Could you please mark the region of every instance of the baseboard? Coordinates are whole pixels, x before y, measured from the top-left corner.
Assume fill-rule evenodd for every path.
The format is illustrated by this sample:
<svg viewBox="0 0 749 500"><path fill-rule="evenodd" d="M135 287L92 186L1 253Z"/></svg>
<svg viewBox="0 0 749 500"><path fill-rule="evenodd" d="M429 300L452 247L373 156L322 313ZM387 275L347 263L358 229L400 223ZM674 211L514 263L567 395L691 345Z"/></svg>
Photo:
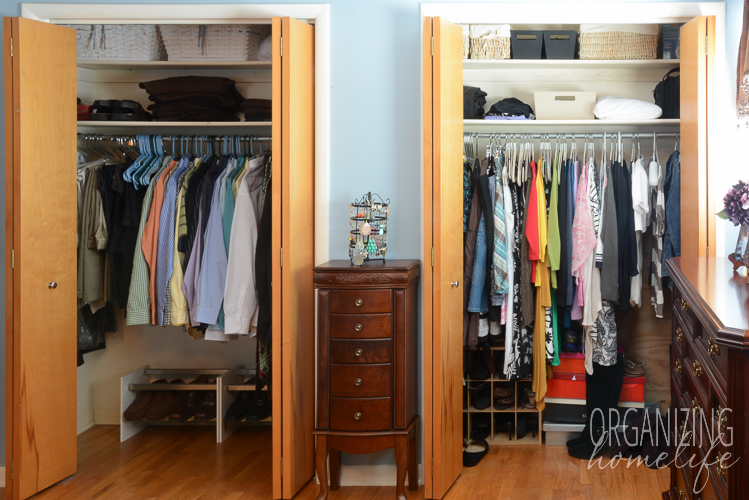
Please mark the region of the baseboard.
<svg viewBox="0 0 749 500"><path fill-rule="evenodd" d="M95 424L94 409L85 412L77 416L77 434L80 434L94 426Z"/></svg>
<svg viewBox="0 0 749 500"><path fill-rule="evenodd" d="M396 486L396 481L397 469L396 465L341 465L341 486ZM418 471L419 485L423 485L423 466L418 464ZM408 477L406 477L405 484L408 485ZM315 479L318 485L319 483L317 476Z"/></svg>
<svg viewBox="0 0 749 500"><path fill-rule="evenodd" d="M119 408L94 408L94 420L96 425L120 425L121 421L120 410Z"/></svg>

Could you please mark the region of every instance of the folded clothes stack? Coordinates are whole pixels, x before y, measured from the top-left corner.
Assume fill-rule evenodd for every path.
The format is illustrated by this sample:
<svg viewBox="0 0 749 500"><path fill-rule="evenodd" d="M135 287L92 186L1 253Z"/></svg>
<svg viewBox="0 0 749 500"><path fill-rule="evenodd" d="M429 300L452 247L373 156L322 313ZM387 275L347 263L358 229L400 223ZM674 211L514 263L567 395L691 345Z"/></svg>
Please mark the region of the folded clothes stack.
<svg viewBox="0 0 749 500"><path fill-rule="evenodd" d="M245 99L238 91L233 80L221 77L187 76L183 77L175 77L145 82L139 84L149 95L149 99L154 102L149 107L157 121L203 121L224 122L239 121L237 114L240 106Z"/></svg>
<svg viewBox="0 0 749 500"><path fill-rule="evenodd" d="M272 117L272 101L268 99L245 99L240 106L240 111L245 114L245 121L271 121Z"/></svg>

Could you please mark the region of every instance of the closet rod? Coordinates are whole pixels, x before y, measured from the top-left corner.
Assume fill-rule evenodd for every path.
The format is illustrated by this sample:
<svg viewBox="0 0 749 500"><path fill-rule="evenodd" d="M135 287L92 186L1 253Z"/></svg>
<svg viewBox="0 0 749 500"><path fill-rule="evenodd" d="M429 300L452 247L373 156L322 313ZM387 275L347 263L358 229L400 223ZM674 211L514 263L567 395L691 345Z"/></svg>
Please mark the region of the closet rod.
<svg viewBox="0 0 749 500"><path fill-rule="evenodd" d="M501 136L505 139L512 138L526 138L539 139L543 138L558 139L572 139L572 140L589 138L590 139L601 139L605 136L602 133L596 134L570 133L564 134L557 133L553 134L541 134L535 133L531 134L523 133L475 133L465 132L463 136L482 138L497 138ZM653 137L653 133L621 133L606 133L606 139L614 139L619 137L628 139L635 138L645 139ZM655 133L656 138L674 138L679 137L680 133Z"/></svg>
<svg viewBox="0 0 749 500"><path fill-rule="evenodd" d="M100 140L104 140L113 141L125 139L134 139L135 141L136 136L127 134L107 136L96 134L83 134L79 133L78 137ZM215 141L219 141L226 137L239 137L244 140L252 139L255 142L263 142L272 140L271 136L238 135L236 135L210 135L207 136ZM162 135L162 142L167 141L171 142L173 140L169 137L190 137L193 139L197 137L198 139L203 136L185 135L179 135L173 134L171 135L157 134L152 135ZM175 139L176 142L182 139Z"/></svg>

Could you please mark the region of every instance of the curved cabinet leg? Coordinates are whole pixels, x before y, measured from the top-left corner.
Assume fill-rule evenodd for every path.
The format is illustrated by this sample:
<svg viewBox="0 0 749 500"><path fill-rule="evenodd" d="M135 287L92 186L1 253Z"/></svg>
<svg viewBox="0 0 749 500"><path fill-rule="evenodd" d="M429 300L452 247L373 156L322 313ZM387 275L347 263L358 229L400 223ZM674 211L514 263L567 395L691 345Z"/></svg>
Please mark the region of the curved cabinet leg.
<svg viewBox="0 0 749 500"><path fill-rule="evenodd" d="M326 441L326 436L318 434L315 453L315 463L317 475L320 483L320 491L317 500L326 500L328 497L329 486L328 485L327 462L327 457L328 453Z"/></svg>
<svg viewBox="0 0 749 500"><path fill-rule="evenodd" d="M408 466L408 445L409 437L406 435L403 435L395 437L395 451L397 466L396 495L396 500L406 500L404 484Z"/></svg>
<svg viewBox="0 0 749 500"><path fill-rule="evenodd" d="M329 461L330 477L330 489L334 491L338 490L340 486L341 457L341 453L339 450L331 449L328 452Z"/></svg>

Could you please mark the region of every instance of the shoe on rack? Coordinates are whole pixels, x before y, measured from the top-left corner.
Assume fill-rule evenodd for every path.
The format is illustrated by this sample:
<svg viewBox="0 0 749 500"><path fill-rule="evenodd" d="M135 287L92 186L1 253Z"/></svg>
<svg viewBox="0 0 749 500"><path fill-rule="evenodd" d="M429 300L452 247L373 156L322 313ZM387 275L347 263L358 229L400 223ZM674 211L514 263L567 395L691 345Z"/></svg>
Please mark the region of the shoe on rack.
<svg viewBox="0 0 749 500"><path fill-rule="evenodd" d="M272 415L272 405L267 395L267 391L262 391L260 395L256 395L256 398L246 418L247 421L260 421L266 419Z"/></svg>
<svg viewBox="0 0 749 500"><path fill-rule="evenodd" d="M201 400L203 395L203 391L193 390L188 391L180 391L178 397L179 400L174 409L169 416L169 421L186 421L193 417ZM200 375L187 385L192 385L207 384L209 380L206 375Z"/></svg>
<svg viewBox="0 0 749 500"><path fill-rule="evenodd" d="M203 395L195 413L194 420L196 421L207 421L216 418L217 403L216 398L216 391L203 391Z"/></svg>
<svg viewBox="0 0 749 500"><path fill-rule="evenodd" d="M146 415L147 420L161 420L170 416L180 401L179 391L162 390L157 392L151 405ZM170 384L184 384L184 381L180 379L175 379L170 382Z"/></svg>
<svg viewBox="0 0 749 500"><path fill-rule="evenodd" d="M124 413L124 418L129 421L135 421L145 418L148 411L152 404L155 397L155 391L140 391L135 400L130 405ZM167 379L161 379L154 382L154 384L166 383Z"/></svg>
<svg viewBox="0 0 749 500"><path fill-rule="evenodd" d="M515 392L514 387L498 387L500 386L494 388L494 409L499 411L507 409L514 406L515 402Z"/></svg>
<svg viewBox="0 0 749 500"><path fill-rule="evenodd" d="M224 421L229 422L238 422L243 420L246 418L255 402L255 391L241 391L229 407L224 418ZM254 385L254 381L250 380L244 384L247 385Z"/></svg>
<svg viewBox="0 0 749 500"><path fill-rule="evenodd" d="M483 410L489 407L491 403L491 382L480 382L472 384L469 388L469 394L471 398L471 403L474 409L479 410Z"/></svg>

